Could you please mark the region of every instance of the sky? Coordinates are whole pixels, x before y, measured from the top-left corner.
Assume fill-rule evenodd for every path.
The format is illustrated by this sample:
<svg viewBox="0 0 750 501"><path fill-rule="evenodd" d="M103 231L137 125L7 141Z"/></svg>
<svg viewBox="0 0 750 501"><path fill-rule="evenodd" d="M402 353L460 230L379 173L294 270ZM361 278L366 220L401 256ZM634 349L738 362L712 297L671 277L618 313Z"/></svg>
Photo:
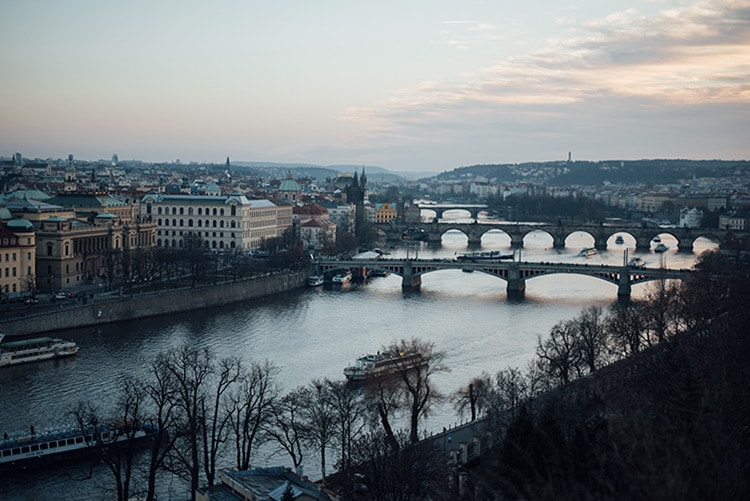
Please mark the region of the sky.
<svg viewBox="0 0 750 501"><path fill-rule="evenodd" d="M109 159L114 153L124 160L202 162L246 161L332 165L340 164L378 166L397 172L441 172L465 165L563 160L599 160L651 158L750 159L750 0L528 0L394 1L308 0L124 1L104 0L2 0L0 8L0 157L20 152L27 158Z"/></svg>

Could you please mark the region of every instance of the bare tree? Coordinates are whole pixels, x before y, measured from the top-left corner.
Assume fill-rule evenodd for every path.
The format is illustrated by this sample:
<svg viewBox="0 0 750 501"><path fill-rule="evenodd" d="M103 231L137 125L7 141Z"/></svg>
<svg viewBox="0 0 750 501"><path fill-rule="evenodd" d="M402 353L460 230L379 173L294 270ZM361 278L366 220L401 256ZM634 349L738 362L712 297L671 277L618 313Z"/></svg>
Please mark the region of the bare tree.
<svg viewBox="0 0 750 501"><path fill-rule="evenodd" d="M154 359L149 368L150 376L144 383L144 390L147 396L148 412L147 419L153 430L153 439L150 450L147 477L147 484L146 501L156 501L156 478L173 448L177 435L175 431L178 411L177 406L177 383L168 368L168 357L162 353Z"/></svg>
<svg viewBox="0 0 750 501"><path fill-rule="evenodd" d="M114 478L118 501L126 501L130 499L138 442L143 439L140 435L143 417L142 413L145 394L140 383L131 378L125 377L122 381L121 393L118 399L115 410L110 420L105 420L93 404L80 402L72 413L81 432L84 436L88 446L96 450L96 459L108 467Z"/></svg>
<svg viewBox="0 0 750 501"><path fill-rule="evenodd" d="M280 369L267 360L260 362L253 362L248 369L242 375L240 383L234 389L231 395L231 400L233 408L233 415L231 423L231 428L234 435L237 469L244 470L249 468L254 447L261 436L264 426L270 417L273 404L278 397L278 389L276 385L276 378Z"/></svg>
<svg viewBox="0 0 750 501"><path fill-rule="evenodd" d="M285 395L274 404L270 420L266 427L267 433L289 454L296 472L301 475L300 469L304 456L303 443L306 438L307 430L305 424L303 409L306 403L306 391L304 387L299 387Z"/></svg>
<svg viewBox="0 0 750 501"><path fill-rule="evenodd" d="M403 389L398 378L393 377L393 375L388 373L376 374L368 375L364 389L367 396L368 408L373 415L375 420L379 421L382 427L384 435L394 451L398 450L399 444L394 432L391 422L394 413L402 407L403 397Z"/></svg>
<svg viewBox="0 0 750 501"><path fill-rule="evenodd" d="M197 350L186 346L168 354L166 359L167 369L175 380L176 388L177 405L180 411L181 418L178 430L179 437L173 455L177 467L176 473L185 473L190 484L193 501L200 482L201 465L200 456L204 401L206 397L208 381L214 370L211 360L211 353L207 350Z"/></svg>
<svg viewBox="0 0 750 501"><path fill-rule="evenodd" d="M340 449L339 468L348 471L352 463L352 448L353 442L362 432L366 425L366 409L363 393L360 389L343 381L326 381L330 392L330 396L335 418L335 426L337 433L337 441Z"/></svg>
<svg viewBox="0 0 750 501"><path fill-rule="evenodd" d="M420 419L429 413L432 404L440 400L442 396L433 385L431 378L434 373L448 370L443 364L445 356L444 352L435 350L433 343L414 338L410 340L403 340L396 342L385 348L385 352L399 354L419 354L421 357L400 356L393 365L393 376L399 380L404 390L404 406L409 408L410 430L410 439L413 444L419 440L418 428Z"/></svg>
<svg viewBox="0 0 750 501"><path fill-rule="evenodd" d="M314 380L306 390L306 401L302 408L304 423L307 430L306 442L319 449L320 455L322 482L325 483L326 477L326 451L333 437L335 422L335 416L328 381L320 381Z"/></svg>
<svg viewBox="0 0 750 501"><path fill-rule="evenodd" d="M345 490L345 495L354 498L366 491L367 499L382 501L408 501L418 499L430 499L436 490L445 493L448 475L447 463L442 452L430 440L412 444L406 431L396 433L400 445L395 451L384 434L376 432L364 434L354 443L354 457L356 465L348 476L351 480Z"/></svg>
<svg viewBox="0 0 750 501"><path fill-rule="evenodd" d="M207 398L201 400L203 460L203 465L208 485L213 485L216 476L217 458L220 450L227 441L229 432L229 424L235 411L227 398L228 390L239 380L241 372L241 365L238 358L225 358L220 361L216 373L216 380L211 387L210 402Z"/></svg>
<svg viewBox="0 0 750 501"><path fill-rule="evenodd" d="M641 350L644 343L645 329L643 316L641 312L642 304L632 302L626 305L620 304L615 304L610 310L605 320L606 329L614 345L610 348L616 351L615 355L619 358L637 353Z"/></svg>
<svg viewBox="0 0 750 501"><path fill-rule="evenodd" d="M536 353L538 359L542 362L548 376L557 380L561 386L571 382L575 372L580 375L579 363L580 359L580 352L577 333L577 325L573 322L569 320L560 322L553 327L548 338L542 342L541 336L538 339Z"/></svg>
<svg viewBox="0 0 750 501"><path fill-rule="evenodd" d="M581 359L588 367L589 372L595 372L607 351L607 333L604 322L602 308L593 306L586 309L577 316L574 320L577 324L578 328L577 330Z"/></svg>
<svg viewBox="0 0 750 501"><path fill-rule="evenodd" d="M467 386L458 390L452 394L452 399L459 415L463 415L468 408L470 412L470 418L472 422L483 412L489 403L490 393L492 384L490 376L485 373L480 376L473 378Z"/></svg>

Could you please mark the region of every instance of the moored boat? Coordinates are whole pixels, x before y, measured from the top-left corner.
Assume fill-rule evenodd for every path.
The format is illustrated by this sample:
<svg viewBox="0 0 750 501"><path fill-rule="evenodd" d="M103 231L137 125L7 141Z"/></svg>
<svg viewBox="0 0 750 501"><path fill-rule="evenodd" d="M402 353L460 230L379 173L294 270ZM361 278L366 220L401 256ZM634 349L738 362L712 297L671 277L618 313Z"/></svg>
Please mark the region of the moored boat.
<svg viewBox="0 0 750 501"><path fill-rule="evenodd" d="M363 381L369 376L374 376L383 375L394 372L401 369L409 369L421 367L427 364L427 360L419 353L382 353L378 352L377 354L369 354L362 357L358 358L353 366L346 367L343 371L344 374L349 381Z"/></svg>
<svg viewBox="0 0 750 501"><path fill-rule="evenodd" d="M667 246L660 242L654 247L654 251L658 253L661 253L667 251L669 248Z"/></svg>
<svg viewBox="0 0 750 501"><path fill-rule="evenodd" d="M74 355L78 352L78 347L75 342L49 337L43 337L11 341L4 341L5 334L0 334L0 367L45 360Z"/></svg>
<svg viewBox="0 0 750 501"><path fill-rule="evenodd" d="M111 421L106 421L94 426L83 427L73 426L52 430L37 432L31 426L29 432L5 433L0 442L0 472L21 468L32 467L59 461L85 457L94 455L104 448L108 448L131 441L135 445L142 444L153 437L155 429L149 425L138 426L118 424Z"/></svg>
<svg viewBox="0 0 750 501"><path fill-rule="evenodd" d="M615 244L620 245L624 243L624 240L622 236L620 235L618 235L615 240Z"/></svg>
<svg viewBox="0 0 750 501"><path fill-rule="evenodd" d="M332 281L335 285L336 284L342 285L347 284L351 281L352 277L352 273L349 269L333 276Z"/></svg>
<svg viewBox="0 0 750 501"><path fill-rule="evenodd" d="M598 251L593 247L583 248L579 253L579 256L586 257L591 256L597 254Z"/></svg>
<svg viewBox="0 0 750 501"><path fill-rule="evenodd" d="M308 285L314 287L322 285L324 282L324 277L321 275L311 275L308 279Z"/></svg>

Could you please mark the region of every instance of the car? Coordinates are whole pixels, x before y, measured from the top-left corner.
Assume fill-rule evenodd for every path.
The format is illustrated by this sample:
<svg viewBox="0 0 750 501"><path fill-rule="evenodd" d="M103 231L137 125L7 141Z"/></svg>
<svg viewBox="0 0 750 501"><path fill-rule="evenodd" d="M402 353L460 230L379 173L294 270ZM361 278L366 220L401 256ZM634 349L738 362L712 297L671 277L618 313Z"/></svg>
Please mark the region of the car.
<svg viewBox="0 0 750 501"><path fill-rule="evenodd" d="M63 300L68 298L69 297L68 293L67 293L63 291L59 291L55 293L54 294L53 299L58 300Z"/></svg>
<svg viewBox="0 0 750 501"><path fill-rule="evenodd" d="M39 301L37 297L29 296L28 296L24 298L24 303L27 304L31 304L38 303Z"/></svg>

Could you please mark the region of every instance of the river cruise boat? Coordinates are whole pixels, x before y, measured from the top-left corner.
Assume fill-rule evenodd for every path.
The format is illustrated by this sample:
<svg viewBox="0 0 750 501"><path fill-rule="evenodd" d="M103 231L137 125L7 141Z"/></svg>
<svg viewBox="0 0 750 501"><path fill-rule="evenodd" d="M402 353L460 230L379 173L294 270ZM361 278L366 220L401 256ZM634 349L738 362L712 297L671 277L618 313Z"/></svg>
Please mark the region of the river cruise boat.
<svg viewBox="0 0 750 501"><path fill-rule="evenodd" d="M0 471L5 471L40 466L59 461L92 456L101 452L102 448L112 447L119 443L124 443L132 439L135 445L142 445L152 438L155 430L151 425L144 425L135 430L111 421L106 421L101 424L84 429L73 425L59 429L36 432L32 425L29 432L5 433L0 441Z"/></svg>
<svg viewBox="0 0 750 501"><path fill-rule="evenodd" d="M0 367L45 360L74 355L78 352L78 347L75 342L49 337L44 337L12 341L4 341L5 335L0 334Z"/></svg>
<svg viewBox="0 0 750 501"><path fill-rule="evenodd" d="M583 248L579 253L579 256L586 257L588 257L597 254L598 251L593 247Z"/></svg>
<svg viewBox="0 0 750 501"><path fill-rule="evenodd" d="M352 277L352 273L349 269L333 276L332 281L334 284L343 285L347 284L351 281Z"/></svg>
<svg viewBox="0 0 750 501"><path fill-rule="evenodd" d="M358 358L353 366L346 367L343 371L348 381L363 381L369 376L374 376L383 375L394 372L400 368L415 368L427 365L427 360L422 357L421 353L379 353L375 354L369 354L362 357Z"/></svg>
<svg viewBox="0 0 750 501"><path fill-rule="evenodd" d="M654 251L658 253L661 253L667 251L669 248L667 246L660 242L654 247Z"/></svg>
<svg viewBox="0 0 750 501"><path fill-rule="evenodd" d="M624 242L624 238L620 235L618 235L615 240L615 244L620 245L622 245Z"/></svg>
<svg viewBox="0 0 750 501"><path fill-rule="evenodd" d="M324 279L323 275L311 275L308 279L308 285L314 287L316 287L324 284Z"/></svg>
<svg viewBox="0 0 750 501"><path fill-rule="evenodd" d="M508 254L503 254L499 251L484 251L480 252L476 252L460 254L457 257L458 260L467 261L496 260L506 260L513 259L514 255L512 253Z"/></svg>

